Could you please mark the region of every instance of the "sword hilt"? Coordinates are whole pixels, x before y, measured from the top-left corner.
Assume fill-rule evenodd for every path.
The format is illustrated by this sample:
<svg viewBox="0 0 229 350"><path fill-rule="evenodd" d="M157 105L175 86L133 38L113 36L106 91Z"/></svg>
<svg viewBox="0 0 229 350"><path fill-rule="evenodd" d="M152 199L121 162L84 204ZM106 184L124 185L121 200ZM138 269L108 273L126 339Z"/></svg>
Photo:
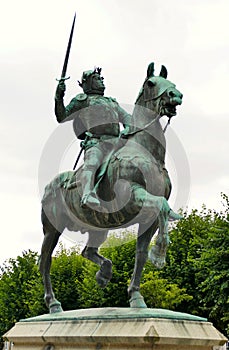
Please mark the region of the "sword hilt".
<svg viewBox="0 0 229 350"><path fill-rule="evenodd" d="M70 79L70 75L69 77L63 77L59 79L56 78L56 81L61 82L59 81L64 81Z"/></svg>

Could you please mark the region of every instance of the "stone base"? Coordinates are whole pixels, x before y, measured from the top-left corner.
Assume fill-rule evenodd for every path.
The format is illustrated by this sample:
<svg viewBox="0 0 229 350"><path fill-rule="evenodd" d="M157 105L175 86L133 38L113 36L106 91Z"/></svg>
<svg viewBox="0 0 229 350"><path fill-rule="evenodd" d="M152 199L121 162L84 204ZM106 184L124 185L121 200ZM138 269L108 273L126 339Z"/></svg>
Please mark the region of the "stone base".
<svg viewBox="0 0 229 350"><path fill-rule="evenodd" d="M220 333L205 319L187 314L160 309L107 308L76 310L38 316L20 321L10 330L5 335L9 342L13 343L13 350L79 350L94 349L125 350L129 349L182 350L209 350L216 346L224 345L227 339Z"/></svg>

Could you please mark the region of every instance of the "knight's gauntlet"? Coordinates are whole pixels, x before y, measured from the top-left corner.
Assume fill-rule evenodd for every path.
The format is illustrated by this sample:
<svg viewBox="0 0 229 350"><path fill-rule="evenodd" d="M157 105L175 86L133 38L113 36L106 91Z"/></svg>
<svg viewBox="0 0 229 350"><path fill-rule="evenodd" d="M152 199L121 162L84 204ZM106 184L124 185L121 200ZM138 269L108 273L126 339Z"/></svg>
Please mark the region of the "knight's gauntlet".
<svg viewBox="0 0 229 350"><path fill-rule="evenodd" d="M58 84L56 91L55 98L57 100L62 100L65 94L66 87L64 81L60 81Z"/></svg>

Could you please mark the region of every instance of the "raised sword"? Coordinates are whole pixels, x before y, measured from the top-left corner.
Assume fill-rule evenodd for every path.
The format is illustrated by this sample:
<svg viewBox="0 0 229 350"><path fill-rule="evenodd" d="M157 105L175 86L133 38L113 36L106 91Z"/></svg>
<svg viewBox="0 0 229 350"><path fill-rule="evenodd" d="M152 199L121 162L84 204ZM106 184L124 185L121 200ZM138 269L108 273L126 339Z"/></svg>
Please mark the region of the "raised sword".
<svg viewBox="0 0 229 350"><path fill-rule="evenodd" d="M72 25L70 34L69 39L65 56L65 58L62 70L61 77L60 79L55 79L58 81L63 81L68 79L71 77L66 77L67 68L70 52L72 41L74 30L76 15L76 13L75 12Z"/></svg>

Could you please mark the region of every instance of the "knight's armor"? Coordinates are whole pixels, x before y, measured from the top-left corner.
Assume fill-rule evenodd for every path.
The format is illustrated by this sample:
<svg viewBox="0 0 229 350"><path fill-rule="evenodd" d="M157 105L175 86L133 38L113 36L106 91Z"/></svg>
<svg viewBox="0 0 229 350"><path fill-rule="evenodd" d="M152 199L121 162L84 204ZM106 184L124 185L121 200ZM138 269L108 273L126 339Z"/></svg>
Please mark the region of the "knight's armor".
<svg viewBox="0 0 229 350"><path fill-rule="evenodd" d="M101 69L98 68L93 71L87 71L83 73L82 79L79 84L83 89L84 93L76 95L65 108L63 100L65 87L63 82L58 83L55 99L55 112L58 122L63 122L73 120L73 126L76 137L82 140L81 145L84 149L84 163L81 175L81 185L83 191L81 205L89 205L96 206L100 204L93 191L94 187L95 173L105 157L113 151L117 146L118 140L120 133L120 123L122 123L127 130L129 125L131 116L123 109L119 105L114 98L103 96L105 87L104 88L103 79L100 75ZM96 81L93 82L93 77Z"/></svg>

